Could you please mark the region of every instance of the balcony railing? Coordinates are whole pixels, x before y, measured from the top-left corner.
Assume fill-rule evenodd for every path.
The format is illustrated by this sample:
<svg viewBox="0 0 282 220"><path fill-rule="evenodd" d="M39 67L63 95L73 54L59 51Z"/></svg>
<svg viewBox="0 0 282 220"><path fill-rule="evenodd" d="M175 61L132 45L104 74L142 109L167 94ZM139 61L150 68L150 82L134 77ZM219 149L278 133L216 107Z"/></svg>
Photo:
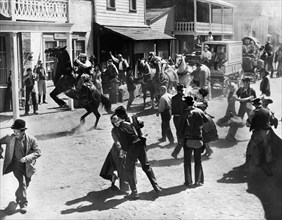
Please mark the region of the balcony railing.
<svg viewBox="0 0 282 220"><path fill-rule="evenodd" d="M0 0L0 14L14 21L18 20L33 21L41 21L58 22L63 23L68 22L68 14L69 0Z"/></svg>
<svg viewBox="0 0 282 220"><path fill-rule="evenodd" d="M232 34L233 32L233 26L230 24L207 23L199 22L176 22L176 26L175 30L176 34L192 34L196 32L197 33L207 33L210 31L213 33L228 33Z"/></svg>

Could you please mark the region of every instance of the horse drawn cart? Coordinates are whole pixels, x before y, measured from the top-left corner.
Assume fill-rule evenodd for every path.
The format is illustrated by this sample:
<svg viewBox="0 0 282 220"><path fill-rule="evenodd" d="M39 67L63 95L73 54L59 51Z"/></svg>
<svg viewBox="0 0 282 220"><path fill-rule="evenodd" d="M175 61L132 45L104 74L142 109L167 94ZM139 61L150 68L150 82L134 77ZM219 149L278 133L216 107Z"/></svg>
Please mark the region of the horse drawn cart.
<svg viewBox="0 0 282 220"><path fill-rule="evenodd" d="M209 66L211 73L210 79L212 88L220 88L224 92L226 84L226 80L228 79L233 82L239 85L242 74L242 41L207 41L202 44L203 50L205 46L208 45L209 49L212 53L212 59L210 63L209 62Z"/></svg>

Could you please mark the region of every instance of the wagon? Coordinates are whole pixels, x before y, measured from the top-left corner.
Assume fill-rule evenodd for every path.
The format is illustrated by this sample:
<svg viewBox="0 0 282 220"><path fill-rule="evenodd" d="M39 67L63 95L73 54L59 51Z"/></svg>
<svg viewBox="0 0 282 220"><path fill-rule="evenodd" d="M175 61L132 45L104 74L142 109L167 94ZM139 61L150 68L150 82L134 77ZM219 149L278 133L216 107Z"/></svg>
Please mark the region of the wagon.
<svg viewBox="0 0 282 220"><path fill-rule="evenodd" d="M202 44L203 49L205 45L209 45L209 49L212 53L213 54L213 58L209 66L211 71L210 82L211 80L211 85L213 88L218 87L224 92L225 88L225 83L227 79L239 85L241 77L242 77L242 42L240 41L207 41ZM220 66L216 66L215 64L215 60L216 54L222 47L224 50L225 56L227 61L221 65Z"/></svg>

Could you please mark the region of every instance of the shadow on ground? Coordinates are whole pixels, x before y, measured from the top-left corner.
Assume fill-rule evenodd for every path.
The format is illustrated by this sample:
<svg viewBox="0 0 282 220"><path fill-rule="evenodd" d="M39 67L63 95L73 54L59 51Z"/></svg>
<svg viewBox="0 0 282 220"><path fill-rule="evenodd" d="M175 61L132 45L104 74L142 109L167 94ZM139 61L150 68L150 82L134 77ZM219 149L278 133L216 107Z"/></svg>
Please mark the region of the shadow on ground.
<svg viewBox="0 0 282 220"><path fill-rule="evenodd" d="M275 162L273 170L274 176L267 176L264 171L259 167L254 168L256 169L251 170L247 178L248 189L247 192L253 194L259 198L261 202L265 212L265 220L275 220L282 219L282 176L282 160Z"/></svg>
<svg viewBox="0 0 282 220"><path fill-rule="evenodd" d="M122 197L121 199L113 198L112 197L119 195L122 195L118 189L116 188L114 191L111 187L100 191L96 191L90 192L85 196L66 202L66 205L69 206L77 204L78 206L74 208L71 208L64 210L61 211L61 214L70 214L76 212L86 212L94 210L98 210L99 211L111 209L126 201L128 201ZM78 205L78 204L83 202L89 202L92 204L88 205Z"/></svg>
<svg viewBox="0 0 282 220"><path fill-rule="evenodd" d="M212 147L221 148L228 148L232 147L236 145L240 142L250 141L248 140L242 140L235 142L237 141L232 142L228 141L224 138L219 138L217 141L210 143L211 148Z"/></svg>
<svg viewBox="0 0 282 220"><path fill-rule="evenodd" d="M21 209L17 209L17 205L18 206L16 202L12 201L11 201L5 209L3 210L0 209L0 219L5 219L6 216L14 215L15 214L21 211L19 210Z"/></svg>
<svg viewBox="0 0 282 220"><path fill-rule="evenodd" d="M70 214L76 212L86 212L90 211L95 210L101 211L115 208L116 207L129 199L125 199L124 196L126 194L121 194L117 187L114 190L111 187L100 191L96 191L90 192L85 196L66 202L66 205L69 206L75 205L78 207L66 209L61 211L61 214L65 214L63 215ZM178 185L180 186L175 186L167 188L163 188L162 192L158 194L153 190L149 192L144 192L139 194L140 197L139 200L146 200L153 201L162 196L168 196L170 195L179 193L187 189L187 187L183 185ZM79 205L79 203L84 203L82 202L87 202L92 203L89 205ZM123 196L120 198L112 198L119 195Z"/></svg>
<svg viewBox="0 0 282 220"><path fill-rule="evenodd" d="M265 220L278 220L282 219L282 168L282 160L280 160L275 162L273 166L273 170L274 176L267 176L262 168L263 167L258 167L252 166L247 170L240 167L235 167L227 173L223 175L223 177L216 182L223 183L231 184L242 183L246 182L248 187L247 192L256 196L260 200L265 212Z"/></svg>

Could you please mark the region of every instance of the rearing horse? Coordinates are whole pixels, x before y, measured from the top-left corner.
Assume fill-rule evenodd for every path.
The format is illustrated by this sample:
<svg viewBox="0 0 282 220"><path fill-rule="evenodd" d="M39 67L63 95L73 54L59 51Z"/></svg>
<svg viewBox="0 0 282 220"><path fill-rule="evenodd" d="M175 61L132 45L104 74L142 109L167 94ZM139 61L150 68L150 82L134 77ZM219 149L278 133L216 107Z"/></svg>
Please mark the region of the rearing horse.
<svg viewBox="0 0 282 220"><path fill-rule="evenodd" d="M94 126L96 128L101 115L98 111L98 109L101 102L107 112L111 112L111 103L109 99L102 94L96 89L94 85L90 88L83 86L78 92L75 88L76 84L76 79L73 73L73 69L71 65L70 57L67 51L66 47L62 47L50 48L46 50L45 49L45 53L50 55L50 56L55 58L55 75L53 79L54 84L55 88L50 94L51 98L61 107L67 106L65 102L57 97L60 93L64 92L67 96L73 99L77 100L81 107L85 108L87 112L80 118L81 123L84 124L86 118L91 112L96 116L96 120Z"/></svg>

